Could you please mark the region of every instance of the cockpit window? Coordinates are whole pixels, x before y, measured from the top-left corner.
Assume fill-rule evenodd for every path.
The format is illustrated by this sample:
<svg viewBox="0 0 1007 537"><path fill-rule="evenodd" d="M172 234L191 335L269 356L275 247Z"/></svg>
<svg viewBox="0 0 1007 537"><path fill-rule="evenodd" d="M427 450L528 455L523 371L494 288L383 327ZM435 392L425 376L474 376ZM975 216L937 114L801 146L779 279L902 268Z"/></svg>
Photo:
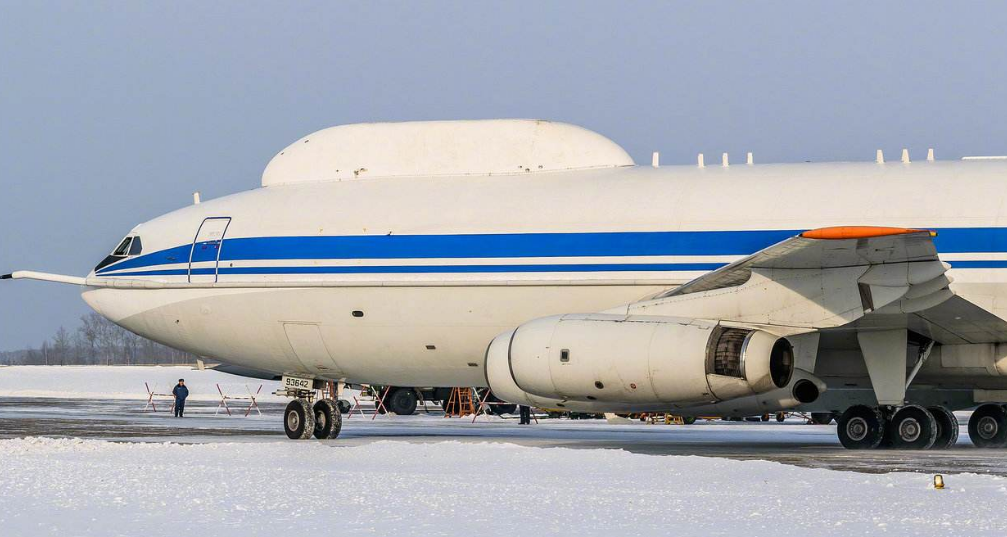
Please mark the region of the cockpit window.
<svg viewBox="0 0 1007 537"><path fill-rule="evenodd" d="M142 245L141 238L138 236L133 237L131 245L128 251L128 256L133 256L140 255L142 251Z"/></svg>
<svg viewBox="0 0 1007 537"><path fill-rule="evenodd" d="M125 256L128 254L130 245L133 237L127 237L121 242L117 248L113 251L111 255L116 257Z"/></svg>
<svg viewBox="0 0 1007 537"><path fill-rule="evenodd" d="M124 259L130 256L140 255L142 248L141 240L139 236L129 236L124 239L113 251L94 268L97 271Z"/></svg>

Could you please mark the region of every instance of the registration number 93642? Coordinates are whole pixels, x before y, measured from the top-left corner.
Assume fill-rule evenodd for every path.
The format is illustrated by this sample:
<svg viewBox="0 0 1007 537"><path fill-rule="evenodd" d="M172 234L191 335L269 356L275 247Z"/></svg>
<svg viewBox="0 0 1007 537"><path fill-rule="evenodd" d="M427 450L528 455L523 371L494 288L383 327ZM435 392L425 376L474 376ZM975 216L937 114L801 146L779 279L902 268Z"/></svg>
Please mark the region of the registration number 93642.
<svg viewBox="0 0 1007 537"><path fill-rule="evenodd" d="M307 390L311 390L313 386L313 380L304 378L287 376L285 374L282 378L281 383L284 389Z"/></svg>

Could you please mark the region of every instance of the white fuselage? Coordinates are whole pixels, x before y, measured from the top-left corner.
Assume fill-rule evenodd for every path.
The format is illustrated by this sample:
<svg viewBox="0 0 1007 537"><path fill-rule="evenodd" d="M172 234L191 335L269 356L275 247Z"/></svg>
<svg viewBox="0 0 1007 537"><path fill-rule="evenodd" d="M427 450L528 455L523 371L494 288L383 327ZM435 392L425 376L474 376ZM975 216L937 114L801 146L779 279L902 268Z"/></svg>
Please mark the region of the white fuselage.
<svg viewBox="0 0 1007 537"><path fill-rule="evenodd" d="M186 207L138 226L130 234L142 237L142 252L101 269L88 278L122 280L122 288L88 287L82 296L97 312L143 336L213 359L279 373L300 373L352 382L416 386L485 386L484 353L493 337L524 322L552 314L601 311L655 294L807 229L850 224L936 229L941 259L952 264L953 291L1002 317L1007 317L1007 162L921 162L908 164L845 163L718 166L631 167L507 175L367 178L269 186Z"/></svg>

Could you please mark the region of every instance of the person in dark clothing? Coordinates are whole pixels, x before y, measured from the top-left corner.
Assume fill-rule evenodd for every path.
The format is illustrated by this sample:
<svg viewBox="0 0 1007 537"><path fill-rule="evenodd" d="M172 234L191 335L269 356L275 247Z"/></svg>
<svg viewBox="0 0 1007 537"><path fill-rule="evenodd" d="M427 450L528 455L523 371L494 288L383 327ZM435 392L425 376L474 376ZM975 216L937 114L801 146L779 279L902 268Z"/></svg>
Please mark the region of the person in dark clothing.
<svg viewBox="0 0 1007 537"><path fill-rule="evenodd" d="M529 406L523 405L519 405L520 417L520 422L519 424L523 425L531 423L531 410Z"/></svg>
<svg viewBox="0 0 1007 537"><path fill-rule="evenodd" d="M172 392L175 398L174 411L175 417L183 417L184 413L185 401L189 394L188 388L185 386L184 379L179 379L178 383L174 388Z"/></svg>

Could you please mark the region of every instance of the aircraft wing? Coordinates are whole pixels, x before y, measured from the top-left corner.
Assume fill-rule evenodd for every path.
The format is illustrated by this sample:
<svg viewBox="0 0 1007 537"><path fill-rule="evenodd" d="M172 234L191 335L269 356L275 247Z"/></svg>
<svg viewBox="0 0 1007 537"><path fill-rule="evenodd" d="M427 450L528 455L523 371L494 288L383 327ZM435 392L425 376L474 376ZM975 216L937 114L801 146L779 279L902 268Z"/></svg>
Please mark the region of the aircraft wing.
<svg viewBox="0 0 1007 537"><path fill-rule="evenodd" d="M975 304L961 297L956 295L934 307L902 316L877 314L868 314L854 322L836 330L880 330L898 328L905 328L942 344L970 344L1007 342L1007 321Z"/></svg>
<svg viewBox="0 0 1007 537"><path fill-rule="evenodd" d="M663 295L674 296L737 286L749 281L753 270L792 269L825 269L864 265L873 265L916 262L924 263L937 261L937 253L932 240L933 232L898 228L856 227L844 227L811 230L776 244L689 282Z"/></svg>
<svg viewBox="0 0 1007 537"><path fill-rule="evenodd" d="M628 305L620 311L636 315L665 315L710 319L773 327L779 332L795 333L814 330L907 328L943 343L1007 341L1007 321L953 293L949 287L951 280L946 274L949 266L939 260L933 240L934 232L912 229L868 227L839 227L807 231L705 275L652 299Z"/></svg>

